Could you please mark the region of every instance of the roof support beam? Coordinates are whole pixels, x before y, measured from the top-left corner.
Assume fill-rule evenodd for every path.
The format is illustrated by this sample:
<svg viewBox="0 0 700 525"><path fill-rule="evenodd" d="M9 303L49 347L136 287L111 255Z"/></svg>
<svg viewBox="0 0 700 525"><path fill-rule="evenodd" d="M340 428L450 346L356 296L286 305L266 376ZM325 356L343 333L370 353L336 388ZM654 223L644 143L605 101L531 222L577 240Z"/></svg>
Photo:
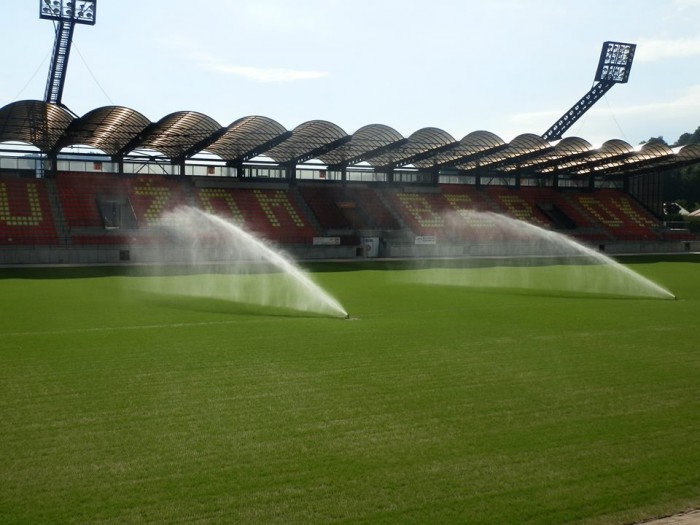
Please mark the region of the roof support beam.
<svg viewBox="0 0 700 525"><path fill-rule="evenodd" d="M454 167L464 163L473 161L504 150L508 148L509 144L505 143L500 145L489 148L476 153L472 153L458 158L443 162L438 164L438 167L443 169Z"/></svg>
<svg viewBox="0 0 700 525"><path fill-rule="evenodd" d="M523 162L540 157L544 154L550 153L554 151L554 147L549 147L541 150L526 153L507 158L492 164L488 164L489 168L498 168L505 167L511 165L515 165L517 169Z"/></svg>
<svg viewBox="0 0 700 525"><path fill-rule="evenodd" d="M239 155L235 158L227 161L227 166L237 167L243 163L263 154L266 151L280 144L290 138L292 135L292 131L287 131Z"/></svg>
<svg viewBox="0 0 700 525"><path fill-rule="evenodd" d="M120 156L122 157L140 146L144 139L146 137L157 127L157 123L151 123L143 130L123 147L114 157Z"/></svg>
<svg viewBox="0 0 700 525"><path fill-rule="evenodd" d="M514 164L516 167L524 161L537 157L551 151L555 148L551 147L533 152L529 152L493 162L494 163L488 163L482 164L482 167L491 170ZM470 171L469 169L464 171Z"/></svg>
<svg viewBox="0 0 700 525"><path fill-rule="evenodd" d="M589 162L562 168L558 168L556 171L560 174L565 174L589 171L593 174L595 168L608 163L621 161L634 155L636 155L633 151L624 153Z"/></svg>
<svg viewBox="0 0 700 525"><path fill-rule="evenodd" d="M399 148L407 143L408 139L404 138L357 155L349 158L339 163L328 165L327 168L330 171L336 171L341 170L349 165L353 165L384 154Z"/></svg>
<svg viewBox="0 0 700 525"><path fill-rule="evenodd" d="M348 135L313 149L306 153L289 160L289 164L300 164L336 149L351 140L352 136Z"/></svg>
<svg viewBox="0 0 700 525"><path fill-rule="evenodd" d="M398 167L404 166L430 158L441 153L455 149L460 146L460 142L457 141L412 155L408 157L395 162L390 163L377 169L387 170L391 169L392 170Z"/></svg>
<svg viewBox="0 0 700 525"><path fill-rule="evenodd" d="M592 153L590 150L585 152L577 153L567 156L560 156L532 166L531 167L534 171L541 172L549 168L555 168L563 161L574 161L585 158L591 155Z"/></svg>
<svg viewBox="0 0 700 525"><path fill-rule="evenodd" d="M185 151L182 156L186 159L191 157L204 150L225 134L229 129L224 127L225 128L221 128L212 134L194 145L190 148Z"/></svg>

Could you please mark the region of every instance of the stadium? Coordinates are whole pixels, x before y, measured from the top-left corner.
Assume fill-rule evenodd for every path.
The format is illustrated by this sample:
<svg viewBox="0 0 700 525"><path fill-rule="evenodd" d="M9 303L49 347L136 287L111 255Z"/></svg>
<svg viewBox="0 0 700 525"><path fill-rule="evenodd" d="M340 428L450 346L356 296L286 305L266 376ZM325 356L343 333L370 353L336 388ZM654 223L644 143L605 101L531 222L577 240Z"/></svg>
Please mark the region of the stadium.
<svg viewBox="0 0 700 525"><path fill-rule="evenodd" d="M684 224L664 222L663 184L666 173L700 163L700 143L674 148L651 142L638 147L616 138L597 146L563 132L614 84L626 81L634 48L620 78L607 77L606 47L630 45L605 42L594 88L545 134L523 133L508 141L482 129L457 138L437 127L425 127L405 136L386 124L369 124L350 133L330 121L310 120L288 130L269 116L234 116L227 126L200 112L177 111L152 122L136 109L107 105L78 116L61 103L62 87L73 24L88 22L62 6L41 15L57 21L56 46L45 99L13 101L0 109L0 268L3 303L0 379L0 522L5 523L635 523L700 508L697 327L699 236ZM288 282L286 267L270 261L269 252L311 277L315 289ZM184 209L226 222L182 222L177 214ZM260 241L265 256L240 250L244 234ZM300 294L338 305L329 310L294 302ZM265 289L265 299L251 292L236 296L236 289Z"/></svg>

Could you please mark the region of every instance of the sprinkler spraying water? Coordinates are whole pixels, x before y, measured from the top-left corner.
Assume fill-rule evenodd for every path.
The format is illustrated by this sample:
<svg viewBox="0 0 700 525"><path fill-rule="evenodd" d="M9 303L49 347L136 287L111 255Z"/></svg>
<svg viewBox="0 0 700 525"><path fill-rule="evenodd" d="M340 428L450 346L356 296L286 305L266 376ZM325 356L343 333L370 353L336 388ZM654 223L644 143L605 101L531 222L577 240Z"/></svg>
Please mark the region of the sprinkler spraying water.
<svg viewBox="0 0 700 525"><path fill-rule="evenodd" d="M214 262L225 263L227 271L203 275L167 280L159 291L165 293L213 298L249 304L307 312L347 319L348 314L338 302L318 285L285 254L272 248L263 241L234 224L216 216L192 207L184 206L163 215L161 222L169 241L160 258L163 263L177 262L195 265Z"/></svg>
<svg viewBox="0 0 700 525"><path fill-rule="evenodd" d="M675 299L674 295L666 289L607 256L559 233L541 228L533 224L494 213L467 210L445 215L445 224L452 235L469 239L468 247L477 257L465 260L466 271L457 272L441 269L435 269L422 275L419 280L427 283L462 286L483 287L520 288L592 294ZM493 256L496 262L489 265L484 262L483 256Z"/></svg>

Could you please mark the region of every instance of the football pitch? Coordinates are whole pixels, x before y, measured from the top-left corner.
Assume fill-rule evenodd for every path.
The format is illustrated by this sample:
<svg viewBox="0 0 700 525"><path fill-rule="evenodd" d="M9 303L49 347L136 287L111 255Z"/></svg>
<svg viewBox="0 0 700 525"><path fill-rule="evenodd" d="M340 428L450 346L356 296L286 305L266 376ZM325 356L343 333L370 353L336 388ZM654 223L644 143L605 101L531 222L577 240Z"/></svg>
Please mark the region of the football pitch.
<svg viewBox="0 0 700 525"><path fill-rule="evenodd" d="M675 293L677 301L516 287L450 286L451 278L428 285L423 277L430 270L399 262L318 263L306 266L312 278L343 305L351 319L266 308L209 297L148 292L148 272L110 268L2 269L0 277L0 523L110 523L320 523L627 524L700 506L700 255L620 259L625 265ZM475 270L456 267L443 268L459 283L461 274ZM199 275L170 275L167 279L197 280Z"/></svg>

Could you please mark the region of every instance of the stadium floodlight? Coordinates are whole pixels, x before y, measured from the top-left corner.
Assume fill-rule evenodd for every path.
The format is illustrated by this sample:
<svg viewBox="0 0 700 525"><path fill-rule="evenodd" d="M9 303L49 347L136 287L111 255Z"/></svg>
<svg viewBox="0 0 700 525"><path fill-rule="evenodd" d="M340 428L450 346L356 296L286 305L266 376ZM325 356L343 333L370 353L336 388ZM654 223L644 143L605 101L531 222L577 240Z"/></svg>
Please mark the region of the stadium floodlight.
<svg viewBox="0 0 700 525"><path fill-rule="evenodd" d="M46 88L44 100L48 103L61 104L62 95L65 82L65 77L75 24L81 24L94 25L96 20L96 0L40 0L40 18L55 21L56 33L52 58Z"/></svg>
<svg viewBox="0 0 700 525"><path fill-rule="evenodd" d="M596 81L603 82L625 83L628 81L634 55L636 48L635 44L608 41L604 43L602 48L599 62L595 78Z"/></svg>
<svg viewBox="0 0 700 525"><path fill-rule="evenodd" d="M74 23L94 25L96 17L96 0L40 0L40 18L58 21L70 21Z"/></svg>
<svg viewBox="0 0 700 525"><path fill-rule="evenodd" d="M592 88L541 136L546 140L551 141L561 139L563 135L575 122L617 83L624 83L628 81L636 46L635 44L607 41L603 45L595 78L596 82Z"/></svg>

